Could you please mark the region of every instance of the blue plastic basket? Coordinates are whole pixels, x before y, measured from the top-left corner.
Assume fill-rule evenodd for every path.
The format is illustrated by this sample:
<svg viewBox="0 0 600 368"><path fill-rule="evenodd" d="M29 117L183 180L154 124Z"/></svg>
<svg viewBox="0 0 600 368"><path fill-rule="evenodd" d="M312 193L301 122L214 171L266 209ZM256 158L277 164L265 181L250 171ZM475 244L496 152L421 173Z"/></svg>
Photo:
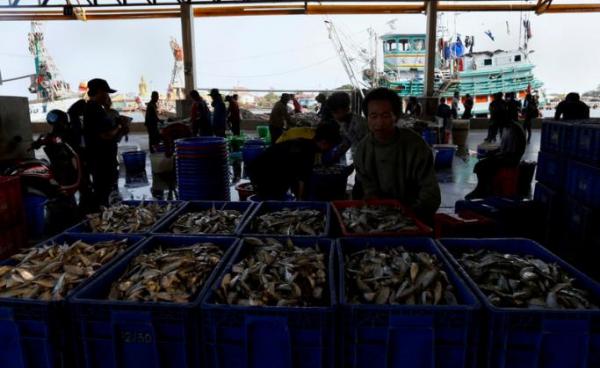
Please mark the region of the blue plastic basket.
<svg viewBox="0 0 600 368"><path fill-rule="evenodd" d="M560 190L566 188L566 160L557 154L543 152L539 152L537 166L536 179L546 185L556 190Z"/></svg>
<svg viewBox="0 0 600 368"><path fill-rule="evenodd" d="M574 130L572 140L571 138L572 144L573 157L577 159L592 165L597 166L600 164L600 126L599 122L596 118L594 124L587 120L581 123L572 125Z"/></svg>
<svg viewBox="0 0 600 368"><path fill-rule="evenodd" d="M560 225L564 224L563 219L564 207L564 200L562 192L558 192L538 182L535 187L534 197L534 201L540 204L543 216L545 220L543 227L544 233L544 245L553 247L557 245L561 235L565 229Z"/></svg>
<svg viewBox="0 0 600 368"><path fill-rule="evenodd" d="M224 138L216 137L201 137L181 140L177 140L175 153L176 159L176 170L179 193L179 198L186 200L229 200L230 196L229 191L229 185L230 179L228 161L228 152L227 143Z"/></svg>
<svg viewBox="0 0 600 368"><path fill-rule="evenodd" d="M544 152L564 153L570 156L574 153L572 151L573 129L573 124L565 122L548 120L549 121L543 120L542 125L541 144L540 149Z"/></svg>
<svg viewBox="0 0 600 368"><path fill-rule="evenodd" d="M568 160L567 181L567 193L578 200L585 203L591 207L600 208L600 168L593 167L573 160Z"/></svg>
<svg viewBox="0 0 600 368"><path fill-rule="evenodd" d="M179 218L185 214L192 212L203 211L213 208L213 207L218 210L237 210L242 214L238 225L232 234L225 234L228 235L235 235L240 233L242 225L243 225L246 219L252 212L254 204L250 202L236 202L214 201L190 201L175 212L158 227L154 229L154 233L171 233L170 228L173 223ZM199 234L180 234L183 235L201 235Z"/></svg>
<svg viewBox="0 0 600 368"><path fill-rule="evenodd" d="M184 205L185 201L146 201L130 200L121 202L124 204L136 206L142 203L158 203L164 205L171 204L173 208L158 219L156 223L151 228L146 231L131 233L129 234L140 235L145 235L150 233L156 228L162 224L171 214L179 208ZM89 220L86 219L74 226L66 230L65 233L74 234L88 233L92 233L89 224ZM99 233L93 233L96 234L101 234Z"/></svg>
<svg viewBox="0 0 600 368"><path fill-rule="evenodd" d="M596 298L600 298L600 285L561 259L538 244L528 239L442 239L440 242L444 251L448 254L451 261L478 296L486 311L483 322L482 329L486 346L483 350L484 360L480 366L494 368L568 368L600 367L600 310L555 310L541 309L499 308L492 305L475 283L453 257L472 249L487 249L504 253L534 256L546 262L555 262L577 279L580 286L590 291Z"/></svg>
<svg viewBox="0 0 600 368"><path fill-rule="evenodd" d="M428 238L342 238L337 242L340 305L341 309L340 332L342 346L340 367L434 367L441 368L476 367L476 357L478 341L478 322L477 315L480 305L475 296L451 268L445 256L438 250L434 241ZM397 305L359 305L347 303L345 280L345 256L353 252L372 247L378 248L402 246L408 251L432 253L438 258L455 290L460 305L451 306Z"/></svg>
<svg viewBox="0 0 600 368"><path fill-rule="evenodd" d="M243 241L219 276L214 282L202 303L202 329L203 345L206 349L206 359L205 366L217 368L255 367L268 368L292 368L334 367L335 353L335 323L336 295L333 266L334 249L332 240L312 238L291 238L296 246L309 247L317 244L327 254L329 290L325 290L328 294L330 305L321 307L252 307L221 305L214 303L214 290L219 287L224 274L228 272L234 264L242 260L252 247ZM288 238L276 237L282 242Z"/></svg>
<svg viewBox="0 0 600 368"><path fill-rule="evenodd" d="M307 199L311 201L323 201L342 200L347 198L346 194L348 177L352 173L353 168L342 165L333 165L341 171L340 173L328 174L313 171L310 177L307 187Z"/></svg>
<svg viewBox="0 0 600 368"><path fill-rule="evenodd" d="M131 174L135 174L145 170L146 164L146 151L130 151L122 153L123 162L125 166L127 173Z"/></svg>
<svg viewBox="0 0 600 368"><path fill-rule="evenodd" d="M499 197L490 197L485 199L481 199L457 201L455 204L455 209L457 213L464 210L469 210L490 218L494 220L498 225L498 229L500 236L513 237L523 237L540 239L544 236L540 230L544 226L543 209L541 205L534 201L526 199L523 200Z"/></svg>
<svg viewBox="0 0 600 368"><path fill-rule="evenodd" d="M422 131L421 136L426 143L430 145L433 145L437 143L437 132L436 130L427 128Z"/></svg>
<svg viewBox="0 0 600 368"><path fill-rule="evenodd" d="M325 225L323 233L317 235L317 237L327 237L330 231L331 213L330 204L327 202L289 202L267 201L259 202L252 212L247 218L245 222L242 226L241 233L245 236L264 236L268 235L273 236L284 236L288 234L256 234L252 228L252 223L254 219L266 213L279 211L287 208L292 209L317 209L322 213L325 219ZM294 235L294 237L312 237L305 235Z"/></svg>
<svg viewBox="0 0 600 368"><path fill-rule="evenodd" d="M262 198L257 194L252 194L254 195L250 195L247 199L247 201L256 203L257 202L262 202L265 200ZM291 202L295 200L295 198L293 194L289 193L285 193L284 197L279 199L279 201L286 202Z"/></svg>
<svg viewBox="0 0 600 368"><path fill-rule="evenodd" d="M245 145L242 149L242 155L244 162L248 163L251 162L263 153L265 149L264 146L260 145Z"/></svg>
<svg viewBox="0 0 600 368"><path fill-rule="evenodd" d="M565 207L564 218L560 218L564 221L563 230L572 247L576 247L581 252L579 256L593 256L599 253L600 249L592 249L596 246L600 246L600 209L594 209L572 198L567 198Z"/></svg>
<svg viewBox="0 0 600 368"><path fill-rule="evenodd" d="M67 305L67 301L45 301L30 299L6 298L0 298L0 343L0 367L37 368L49 368L70 367L75 364L74 344L75 340L71 327ZM73 242L78 240L82 240L88 243L95 243L100 241L128 239L129 248L122 254L117 256L102 267L91 277L72 290L67 299L90 282L100 276L121 258L134 249L143 238L139 236L96 234L63 234L45 241L37 246L53 243ZM14 260L9 259L0 264L16 264Z"/></svg>
<svg viewBox="0 0 600 368"><path fill-rule="evenodd" d="M86 368L147 367L190 368L199 366L201 346L198 325L200 309L199 304L212 280L227 260L231 252L236 248L238 241L232 237L157 236L148 239L107 272L76 294L71 302L75 328L80 344L79 348L86 362L81 366ZM198 242L212 242L223 247L225 254L221 261L192 302L183 304L162 302L146 302L110 301L106 299L111 286L126 270L135 257L141 253L150 251L159 245L170 247L182 247L191 245Z"/></svg>
<svg viewBox="0 0 600 368"><path fill-rule="evenodd" d="M451 144L434 144L433 149L435 153L435 161L434 167L437 169L452 167L454 156L457 150L458 146Z"/></svg>

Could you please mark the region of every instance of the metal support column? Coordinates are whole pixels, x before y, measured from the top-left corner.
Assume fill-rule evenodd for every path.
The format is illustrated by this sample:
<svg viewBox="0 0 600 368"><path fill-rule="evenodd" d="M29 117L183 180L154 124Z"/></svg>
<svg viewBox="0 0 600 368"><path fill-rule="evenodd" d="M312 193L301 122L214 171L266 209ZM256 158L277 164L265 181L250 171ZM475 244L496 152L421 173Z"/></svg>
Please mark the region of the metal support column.
<svg viewBox="0 0 600 368"><path fill-rule="evenodd" d="M423 108L423 115L422 117L427 119L434 116L437 108L437 99L434 95L434 86L436 54L437 32L437 16L438 0L427 1L426 12L427 16L426 43L426 47L427 51L425 63L424 84L423 95L421 101Z"/></svg>
<svg viewBox="0 0 600 368"><path fill-rule="evenodd" d="M434 77L436 54L437 14L437 0L432 0L427 2L427 28L426 32L427 58L425 64L424 87L424 97L429 97L433 96L434 88Z"/></svg>
<svg viewBox="0 0 600 368"><path fill-rule="evenodd" d="M185 2L181 4L182 43L184 62L184 67L185 89L186 95L195 88L196 82L195 64L194 31L194 15L192 5Z"/></svg>

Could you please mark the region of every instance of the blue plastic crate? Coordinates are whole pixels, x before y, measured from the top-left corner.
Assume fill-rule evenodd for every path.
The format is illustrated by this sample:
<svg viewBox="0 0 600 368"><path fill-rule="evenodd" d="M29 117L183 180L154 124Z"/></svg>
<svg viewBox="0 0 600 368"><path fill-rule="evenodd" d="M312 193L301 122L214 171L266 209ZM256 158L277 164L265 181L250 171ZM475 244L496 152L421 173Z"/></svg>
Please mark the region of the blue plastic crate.
<svg viewBox="0 0 600 368"><path fill-rule="evenodd" d="M576 199L585 203L592 208L600 208L600 168L596 168L570 159L568 163L567 182L567 193Z"/></svg>
<svg viewBox="0 0 600 368"><path fill-rule="evenodd" d="M320 307L253 307L221 305L214 303L215 299L214 290L219 287L222 279L232 266L243 259L253 247L243 242L211 287L202 304L202 329L203 345L206 349L206 359L205 366L219 368L255 367L268 368L292 368L335 367L335 326L336 295L334 275L334 248L332 240L317 238L291 238L295 245L302 247L311 247L317 244L328 256L328 273L329 289L325 290L328 294L329 305ZM288 241L286 237L275 237L281 241Z"/></svg>
<svg viewBox="0 0 600 368"><path fill-rule="evenodd" d="M145 235L150 234L153 230L157 228L161 225L163 221L167 220L173 212L177 210L187 202L183 201L171 201L157 200L149 201L130 200L121 202L125 204L136 206L142 203L158 203L162 205L172 204L172 209L159 218L157 222L150 228L146 231L138 232L129 234L141 235ZM89 220L86 219L74 226L66 230L65 233L92 233L92 232L89 226ZM101 234L99 233L93 233L96 234Z"/></svg>
<svg viewBox="0 0 600 368"><path fill-rule="evenodd" d="M266 235L281 236L285 236L288 234L256 234L252 228L252 223L254 219L266 213L280 211L285 208L294 209L316 209L322 212L325 219L325 224L324 231L320 234L315 235L318 237L326 237L330 234L331 211L329 202L312 202L308 201L302 202L289 202L269 201L265 201L257 204L252 213L247 218L241 229L241 233L245 236L262 236ZM314 237L307 235L291 235L295 237Z"/></svg>
<svg viewBox="0 0 600 368"><path fill-rule="evenodd" d="M543 208L537 203L531 200L525 199L516 199L500 197L490 197L485 199L457 201L455 205L456 211L469 210L493 219L498 225L498 229L500 236L515 237L523 237L539 239L543 238L543 234L540 229L544 226L543 213Z"/></svg>
<svg viewBox="0 0 600 368"><path fill-rule="evenodd" d="M171 233L170 228L171 226L177 219L185 214L192 212L205 211L214 208L218 210L237 210L242 214L239 222L233 233L229 234L214 234L217 235L235 235L240 233L243 224L254 208L254 203L250 202L210 201L189 201L173 213L158 226L154 228L153 232L156 234L163 233L161 234ZM180 235L203 235L201 234L177 234Z"/></svg>
<svg viewBox="0 0 600 368"><path fill-rule="evenodd" d="M562 215L564 208L564 196L563 192L555 190L541 183L536 183L533 201L539 204L545 218L549 225L554 224L561 220Z"/></svg>
<svg viewBox="0 0 600 368"><path fill-rule="evenodd" d="M536 180L556 190L560 190L566 187L566 159L565 159L557 154L543 152L539 152L536 175Z"/></svg>
<svg viewBox="0 0 600 368"><path fill-rule="evenodd" d="M552 253L533 241L526 239L441 239L443 251L450 255L450 260L470 285L484 305L485 312L482 329L486 346L483 350L484 360L479 366L493 368L569 368L600 367L600 310L562 310L507 308L499 308L492 305L474 282L453 257L472 249L487 249L504 253L534 256L546 262L555 262L577 279L579 285L592 293L596 298L600 298L600 285Z"/></svg>
<svg viewBox="0 0 600 368"><path fill-rule="evenodd" d="M591 123L592 120L587 120L581 123L572 125L574 130L572 140L572 147L573 157L584 162L597 166L600 162L600 125L598 119L593 119L597 122Z"/></svg>
<svg viewBox="0 0 600 368"><path fill-rule="evenodd" d="M544 233L544 245L555 247L558 243L560 236L564 231L563 226L564 202L563 193L559 191L556 191L538 182L535 187L534 197L534 201L540 205L542 210L542 214L545 221L541 224L542 230Z"/></svg>
<svg viewBox="0 0 600 368"><path fill-rule="evenodd" d="M573 124L565 122L549 120L544 119L542 123L541 145L540 149L545 152L564 153L570 155L572 150L572 148Z"/></svg>
<svg viewBox="0 0 600 368"><path fill-rule="evenodd" d="M590 247L593 245L600 245L600 209L594 209L572 198L567 198L565 214L564 220L566 224L566 236L574 242L584 243L587 247L587 253L583 253L586 254L591 255L591 251ZM596 252L600 252L599 248Z"/></svg>
<svg viewBox="0 0 600 368"><path fill-rule="evenodd" d="M337 244L341 317L340 323L342 346L340 367L435 367L440 368L477 367L476 357L478 341L478 313L480 305L475 296L453 270L446 258L438 249L435 242L428 238L341 238ZM398 247L403 247L408 251L432 253L438 258L456 291L460 305L452 306L394 305L362 305L350 304L346 302L345 271L345 255L370 247Z"/></svg>
<svg viewBox="0 0 600 368"><path fill-rule="evenodd" d="M238 239L231 237L206 237L165 235L150 237L125 258L74 296L71 302L73 323L77 332L77 338L80 342L78 348L84 358L83 367L89 368L132 367L153 367L184 368L197 367L201 358L200 353L201 349L198 325L201 300L213 279L235 249L238 243ZM164 247L185 247L199 242L212 242L223 247L225 254L221 261L192 302L186 303L111 301L106 299L112 285L126 270L135 257L143 252L148 252L160 245Z"/></svg>
<svg viewBox="0 0 600 368"><path fill-rule="evenodd" d="M67 307L67 301L45 301L30 299L8 298L0 298L0 367L37 368L57 368L65 366L70 367L76 362L73 343L74 340ZM41 243L37 246L54 243L73 242L80 240L90 243L112 240L128 239L129 249L103 266L91 277L72 290L67 299L90 282L98 277L120 258L136 247L143 238L139 236L96 234L62 234ZM0 264L15 264L15 260L7 259Z"/></svg>

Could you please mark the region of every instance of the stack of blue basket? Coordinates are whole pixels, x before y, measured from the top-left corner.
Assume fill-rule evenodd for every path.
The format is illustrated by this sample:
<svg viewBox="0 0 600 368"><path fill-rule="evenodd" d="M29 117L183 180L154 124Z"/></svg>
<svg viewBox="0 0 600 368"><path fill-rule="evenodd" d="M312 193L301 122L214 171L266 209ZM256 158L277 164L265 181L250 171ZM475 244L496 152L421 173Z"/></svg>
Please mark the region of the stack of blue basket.
<svg viewBox="0 0 600 368"><path fill-rule="evenodd" d="M230 176L228 164L228 156L227 145L225 139L218 137L199 137L176 140L176 156L176 168L179 197L182 200L230 200Z"/></svg>
<svg viewBox="0 0 600 368"><path fill-rule="evenodd" d="M575 260L589 258L600 251L600 228L596 225L600 219L600 119L589 119L578 121L546 121L542 127L542 139L538 162L537 182L534 199L545 205L547 216L547 245L555 248L564 257L569 258L567 254L561 252L571 253Z"/></svg>
<svg viewBox="0 0 600 368"><path fill-rule="evenodd" d="M259 139L255 139L253 140L247 140L244 144L242 148L242 155L244 166L244 177L249 177L250 175L249 164L262 154L265 149L265 144L263 140Z"/></svg>

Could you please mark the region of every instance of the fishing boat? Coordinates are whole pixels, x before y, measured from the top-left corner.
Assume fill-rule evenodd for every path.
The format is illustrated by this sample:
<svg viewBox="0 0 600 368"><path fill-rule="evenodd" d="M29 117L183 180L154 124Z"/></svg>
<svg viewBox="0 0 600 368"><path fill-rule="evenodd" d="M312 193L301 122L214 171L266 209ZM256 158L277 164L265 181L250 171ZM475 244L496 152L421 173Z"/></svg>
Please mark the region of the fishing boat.
<svg viewBox="0 0 600 368"><path fill-rule="evenodd" d="M528 92L540 96L543 83L535 78L533 72L534 66L529 57L531 52L524 48L516 50L499 50L474 52L468 42L464 45L459 38L451 42L439 40L436 62L434 88L438 96L451 98L458 91L462 101L467 93L474 98L473 114L488 114L488 106L494 94L499 92L506 93L513 92L518 99L523 99ZM383 48L384 66L381 84L396 91L401 97L422 96L424 88L424 71L426 55L425 46L425 34L388 34L381 37Z"/></svg>

